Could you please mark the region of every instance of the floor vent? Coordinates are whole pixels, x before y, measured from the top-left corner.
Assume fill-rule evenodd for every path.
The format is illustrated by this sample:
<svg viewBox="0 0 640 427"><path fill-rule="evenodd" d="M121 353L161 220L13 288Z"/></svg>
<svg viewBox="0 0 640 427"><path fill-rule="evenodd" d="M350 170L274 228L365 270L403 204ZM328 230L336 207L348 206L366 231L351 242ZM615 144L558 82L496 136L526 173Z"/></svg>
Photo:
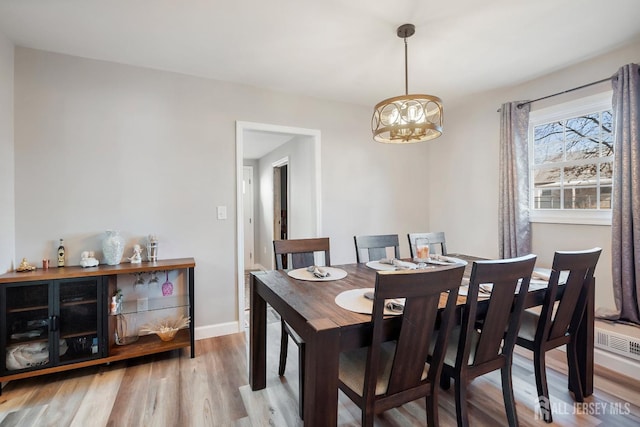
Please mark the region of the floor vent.
<svg viewBox="0 0 640 427"><path fill-rule="evenodd" d="M595 332L595 347L610 351L617 354L631 358L636 360L640 360L640 340L636 338L601 329L596 328Z"/></svg>

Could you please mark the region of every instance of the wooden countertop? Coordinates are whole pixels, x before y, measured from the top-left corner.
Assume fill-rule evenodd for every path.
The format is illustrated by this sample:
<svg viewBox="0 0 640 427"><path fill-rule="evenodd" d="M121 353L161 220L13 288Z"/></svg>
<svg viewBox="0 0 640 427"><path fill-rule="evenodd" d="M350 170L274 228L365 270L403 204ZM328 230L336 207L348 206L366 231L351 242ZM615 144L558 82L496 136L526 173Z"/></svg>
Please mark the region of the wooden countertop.
<svg viewBox="0 0 640 427"><path fill-rule="evenodd" d="M104 264L93 267L84 268L80 266L56 267L51 267L47 269L37 268L36 270L28 272L12 272L0 275L0 284L8 283L62 279L123 274L141 272L191 268L195 267L195 263L194 258L181 258L175 259L159 260L155 262L143 262L138 264L134 264L127 262L112 266Z"/></svg>

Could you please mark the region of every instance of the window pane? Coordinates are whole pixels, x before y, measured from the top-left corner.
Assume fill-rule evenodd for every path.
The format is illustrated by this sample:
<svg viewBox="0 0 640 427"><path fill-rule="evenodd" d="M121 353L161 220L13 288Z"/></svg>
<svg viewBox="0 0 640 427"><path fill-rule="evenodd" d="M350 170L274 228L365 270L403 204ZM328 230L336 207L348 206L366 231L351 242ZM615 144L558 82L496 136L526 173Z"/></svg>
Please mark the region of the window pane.
<svg viewBox="0 0 640 427"><path fill-rule="evenodd" d="M613 127L612 118L612 110L608 110L601 113L602 117L602 134L601 141L602 139L601 150L602 148L601 156L605 157L613 155L613 142L612 125Z"/></svg>
<svg viewBox="0 0 640 427"><path fill-rule="evenodd" d="M582 116L566 120L566 160L568 161L589 158L595 158L599 156L599 148L601 135L600 120L600 113L596 113L588 115Z"/></svg>
<svg viewBox="0 0 640 427"><path fill-rule="evenodd" d="M535 195L534 204L534 208L539 209L561 209L560 178L560 168L552 168L554 169L534 170L534 191Z"/></svg>
<svg viewBox="0 0 640 427"><path fill-rule="evenodd" d="M577 187L565 190L565 208L572 209L596 209L598 206L598 190L594 187ZM572 199L569 203L568 199L567 192L572 192Z"/></svg>
<svg viewBox="0 0 640 427"><path fill-rule="evenodd" d="M534 164L541 164L562 161L563 159L563 127L561 122L554 122L534 127Z"/></svg>
<svg viewBox="0 0 640 427"><path fill-rule="evenodd" d="M611 195L612 193L612 188L610 187L601 187L600 190L600 208L603 209L611 209L612 207L611 203L612 199Z"/></svg>
<svg viewBox="0 0 640 427"><path fill-rule="evenodd" d="M610 161L609 163L605 163L600 166L600 203L599 205L600 209L611 209L612 193L612 189L613 165Z"/></svg>
<svg viewBox="0 0 640 427"><path fill-rule="evenodd" d="M583 186L589 184L593 186L597 184L597 178L598 164L587 164L583 165L566 167L564 170L565 175L564 178L564 183L565 187L572 187Z"/></svg>
<svg viewBox="0 0 640 427"><path fill-rule="evenodd" d="M606 184L611 185L613 176L613 164L612 162L608 162L606 163L602 163L600 166L600 179L601 185L602 185Z"/></svg>
<svg viewBox="0 0 640 427"><path fill-rule="evenodd" d="M561 209L561 196L560 189L550 189L538 192L535 201L536 204L535 209Z"/></svg>

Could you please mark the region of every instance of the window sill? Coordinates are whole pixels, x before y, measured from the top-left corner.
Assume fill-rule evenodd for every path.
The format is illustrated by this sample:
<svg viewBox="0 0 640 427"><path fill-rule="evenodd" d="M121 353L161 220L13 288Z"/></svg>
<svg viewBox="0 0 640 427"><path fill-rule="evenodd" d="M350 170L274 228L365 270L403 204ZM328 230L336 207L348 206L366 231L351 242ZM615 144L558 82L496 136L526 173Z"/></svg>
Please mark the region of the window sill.
<svg viewBox="0 0 640 427"><path fill-rule="evenodd" d="M586 210L582 211L550 210L538 210L530 212L529 222L534 223L546 223L565 224L588 225L596 225L611 226L612 222L612 214L610 210Z"/></svg>

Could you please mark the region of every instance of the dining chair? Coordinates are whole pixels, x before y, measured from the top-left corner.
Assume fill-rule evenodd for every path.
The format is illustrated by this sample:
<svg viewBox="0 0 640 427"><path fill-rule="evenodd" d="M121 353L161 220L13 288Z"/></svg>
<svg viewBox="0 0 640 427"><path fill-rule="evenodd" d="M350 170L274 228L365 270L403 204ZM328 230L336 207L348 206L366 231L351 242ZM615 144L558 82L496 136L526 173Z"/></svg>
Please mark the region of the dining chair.
<svg viewBox="0 0 640 427"><path fill-rule="evenodd" d="M373 426L374 415L422 397L426 398L427 424L431 426L438 426L438 400L439 378L450 329L454 320L458 292L465 266L458 265L436 270L377 271L371 321L372 325L372 340L370 346L341 353L339 369L339 388L362 410L362 426ZM387 299L405 298L403 312L398 319L399 335L390 341L385 335L388 329L384 311ZM431 347L435 349L430 363L425 363ZM439 303L441 298L447 301L439 314ZM437 323L444 333L438 334L434 333Z"/></svg>
<svg viewBox="0 0 640 427"><path fill-rule="evenodd" d="M497 260L477 261L473 263L460 325L453 328L445 357L441 379L441 387L448 390L452 377L455 383L455 397L457 426L469 426L466 397L468 384L476 377L500 369L504 401L508 424L513 427L518 425L512 382L512 356L531 276L536 259L535 255L531 254L522 257ZM479 305L479 297L489 300Z"/></svg>
<svg viewBox="0 0 640 427"><path fill-rule="evenodd" d="M539 311L531 309L524 311L520 330L517 337L516 344L532 351L538 397L542 416L547 423L552 422L545 364L545 352L565 344L569 371L569 389L574 391L575 401L584 402L578 369L576 335L587 304L587 295L595 280L594 272L602 249L597 247L589 250L579 251L556 251L554 257L544 302ZM558 292L562 288L562 295L557 300ZM560 281L565 282L561 287Z"/></svg>
<svg viewBox="0 0 640 427"><path fill-rule="evenodd" d="M413 259L416 255L416 239L421 238L426 239L429 243L429 253L434 254L447 255L445 232L431 232L429 233L408 233L408 238L411 258Z"/></svg>
<svg viewBox="0 0 640 427"><path fill-rule="evenodd" d="M330 243L329 238L310 238L308 239L274 240L273 243L276 269L282 269L285 264L284 259L290 255L291 257L291 263L286 263L287 267L295 269L307 267L315 265L315 253L324 253L324 266L330 266ZM301 337L281 318L281 341L278 374L283 377L285 371L288 349L288 337L292 337L293 342L298 346L299 374L299 413L301 420L303 417L304 393L304 376L305 344Z"/></svg>
<svg viewBox="0 0 640 427"><path fill-rule="evenodd" d="M393 248L395 258L400 259L399 239L397 234L392 234L390 235L376 235L354 236L357 263L369 261L376 261L388 257L387 252L387 248ZM366 251L368 258L364 260L361 256Z"/></svg>

